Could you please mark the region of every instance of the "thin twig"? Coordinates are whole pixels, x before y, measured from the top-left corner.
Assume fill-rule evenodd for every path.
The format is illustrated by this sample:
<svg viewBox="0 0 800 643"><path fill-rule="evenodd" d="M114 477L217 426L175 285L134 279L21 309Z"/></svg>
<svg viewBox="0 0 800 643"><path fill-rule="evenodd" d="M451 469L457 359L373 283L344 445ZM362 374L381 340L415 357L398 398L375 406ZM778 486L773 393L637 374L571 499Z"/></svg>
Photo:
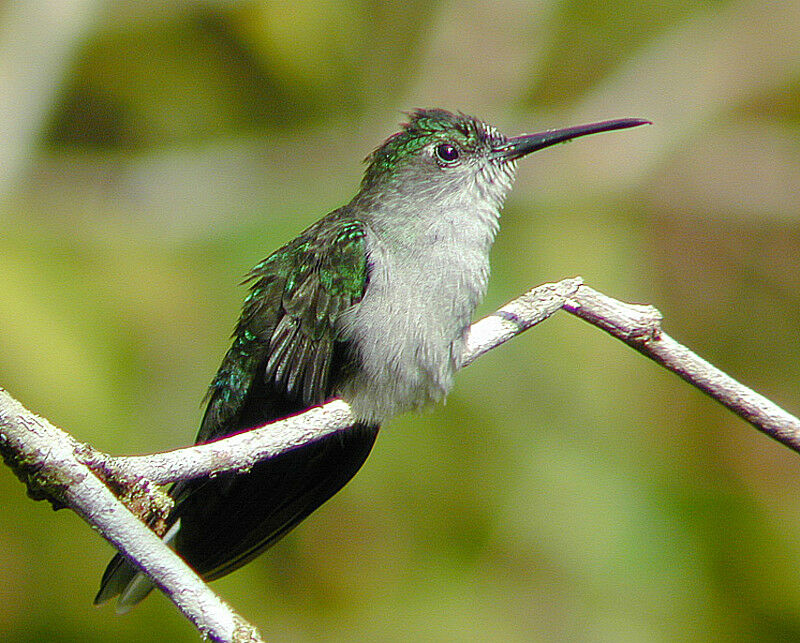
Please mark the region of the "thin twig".
<svg viewBox="0 0 800 643"><path fill-rule="evenodd" d="M627 304L606 296L586 286L581 286L563 308L569 312L601 328L684 379L766 434L800 454L800 420L766 398L737 381L694 353L661 330L661 315L654 307Z"/></svg>
<svg viewBox="0 0 800 643"><path fill-rule="evenodd" d="M338 399L286 419L269 423L236 435L205 444L150 455L113 457L95 451L85 461L94 469L103 468L110 477L122 472L130 476L140 476L155 484L161 484L231 471L246 471L256 463L353 425L355 419L348 404ZM578 277L536 287L471 326L461 364L466 367L483 354L547 318L565 305L568 297L576 293L582 282Z"/></svg>
<svg viewBox="0 0 800 643"><path fill-rule="evenodd" d="M231 471L245 472L257 463L349 427L356 422L348 404L341 400L335 399L325 404L312 408L297 415L208 443L144 456L110 456L94 451L86 462L94 469L103 469L106 477L114 477L120 471L130 476L141 476L158 485Z"/></svg>
<svg viewBox="0 0 800 643"><path fill-rule="evenodd" d="M461 366L466 366L485 353L544 320L562 308L602 329L680 376L768 435L800 453L800 420L719 370L661 331L661 313L651 306L626 303L604 295L583 284L579 277L539 286L510 302L494 313L473 324L468 335ZM100 454L99 460L131 475L142 476L158 484L234 470L245 471L255 463L352 425L355 420L348 405L339 399L292 417L211 443L145 456L113 457Z"/></svg>

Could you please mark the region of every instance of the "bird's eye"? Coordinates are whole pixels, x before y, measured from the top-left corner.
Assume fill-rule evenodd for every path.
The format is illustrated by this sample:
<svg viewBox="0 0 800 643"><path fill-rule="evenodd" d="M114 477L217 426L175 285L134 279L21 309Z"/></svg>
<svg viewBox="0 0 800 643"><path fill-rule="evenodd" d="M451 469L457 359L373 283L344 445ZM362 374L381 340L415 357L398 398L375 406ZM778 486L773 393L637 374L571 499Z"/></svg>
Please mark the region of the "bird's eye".
<svg viewBox="0 0 800 643"><path fill-rule="evenodd" d="M450 143L444 143L437 146L435 150L436 155L439 160L445 163L451 163L455 161L459 158L459 149Z"/></svg>

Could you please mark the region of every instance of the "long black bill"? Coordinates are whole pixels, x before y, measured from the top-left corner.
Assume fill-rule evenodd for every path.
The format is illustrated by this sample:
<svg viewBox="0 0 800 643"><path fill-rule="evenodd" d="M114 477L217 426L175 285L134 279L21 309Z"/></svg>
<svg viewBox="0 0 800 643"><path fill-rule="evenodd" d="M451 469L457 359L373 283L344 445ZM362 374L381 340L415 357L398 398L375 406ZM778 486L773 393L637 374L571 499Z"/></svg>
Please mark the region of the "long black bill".
<svg viewBox="0 0 800 643"><path fill-rule="evenodd" d="M494 150L495 155L503 161L512 161L535 151L582 136L609 131L629 128L652 123L643 119L627 118L623 119L611 120L561 129L552 130L531 134L527 134L511 138L505 143Z"/></svg>

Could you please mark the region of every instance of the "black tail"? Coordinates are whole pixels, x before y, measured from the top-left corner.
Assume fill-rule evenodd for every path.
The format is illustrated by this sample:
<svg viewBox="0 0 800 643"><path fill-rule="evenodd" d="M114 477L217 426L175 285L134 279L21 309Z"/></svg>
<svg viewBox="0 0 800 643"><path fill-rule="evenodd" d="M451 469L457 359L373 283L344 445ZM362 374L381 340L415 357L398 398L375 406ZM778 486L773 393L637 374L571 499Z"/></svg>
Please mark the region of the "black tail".
<svg viewBox="0 0 800 643"><path fill-rule="evenodd" d="M215 477L177 483L170 492L177 502L171 517L174 526L168 533L171 545L206 581L218 578L244 565L286 534L345 485L361 467L371 450L377 436L379 426L356 425L349 429L298 447L257 465L245 474L223 474ZM95 603L100 604L119 594L118 611L127 611L146 596L152 587L148 580L117 554L105 571Z"/></svg>

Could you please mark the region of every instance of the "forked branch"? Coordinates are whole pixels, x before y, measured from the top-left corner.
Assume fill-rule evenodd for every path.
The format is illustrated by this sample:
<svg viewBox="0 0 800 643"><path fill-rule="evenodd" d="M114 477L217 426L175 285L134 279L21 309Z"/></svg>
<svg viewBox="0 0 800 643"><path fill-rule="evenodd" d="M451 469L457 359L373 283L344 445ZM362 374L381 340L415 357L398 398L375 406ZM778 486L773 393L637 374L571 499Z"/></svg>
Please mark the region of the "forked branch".
<svg viewBox="0 0 800 643"><path fill-rule="evenodd" d="M69 506L155 581L202 633L215 641L262 641L257 631L222 602L199 577L142 522L144 518L154 525L169 509L155 485L234 470L245 471L258 462L352 425L355 420L347 403L337 399L293 417L210 443L146 456L117 457L98 452L26 410L4 390L0 388L0 455L28 487L31 498L48 500L57 508ZM661 315L654 307L623 303L594 291L577 278L537 287L470 327L462 366L563 309L602 329L686 380L774 439L800 453L800 420L714 367L660 330Z"/></svg>

